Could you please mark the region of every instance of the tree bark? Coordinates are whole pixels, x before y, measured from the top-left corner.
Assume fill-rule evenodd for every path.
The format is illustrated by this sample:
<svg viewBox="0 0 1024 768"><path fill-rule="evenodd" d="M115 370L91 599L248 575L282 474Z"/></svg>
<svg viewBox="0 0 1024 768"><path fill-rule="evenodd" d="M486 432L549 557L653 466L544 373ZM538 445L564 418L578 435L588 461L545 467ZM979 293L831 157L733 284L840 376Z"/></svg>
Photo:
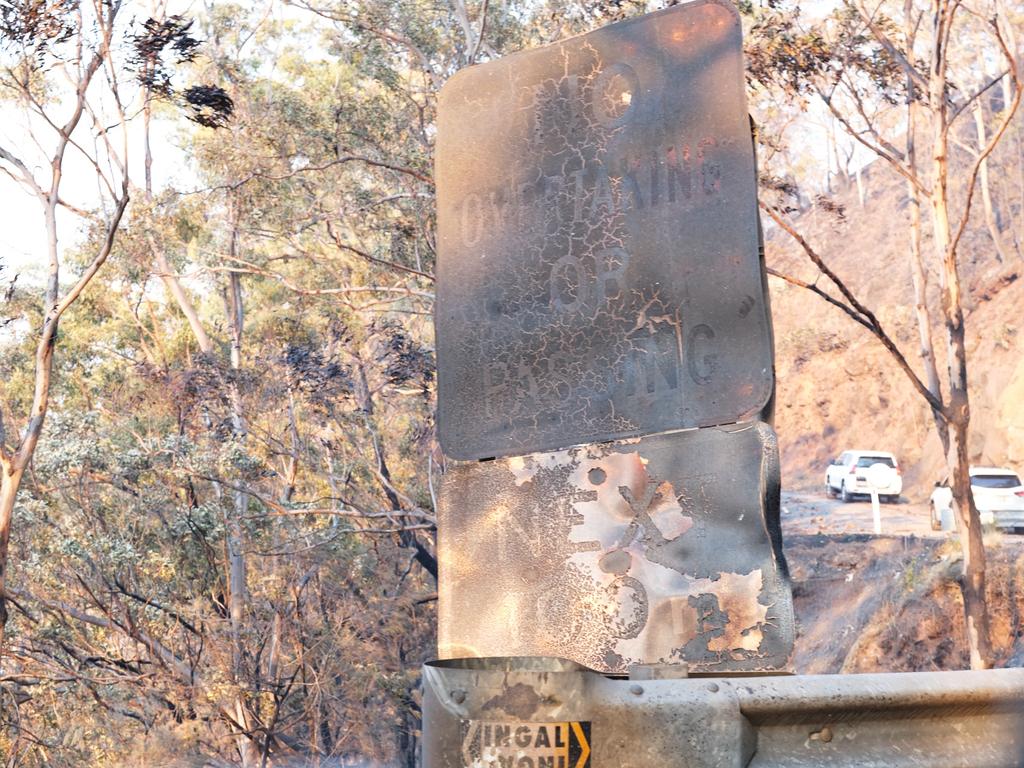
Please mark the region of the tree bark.
<svg viewBox="0 0 1024 768"><path fill-rule="evenodd" d="M28 423L24 435L3 470L3 490L0 494L0 669L2 663L8 613L6 605L10 538L15 501L25 471L34 454L40 438L48 409L54 348L59 320L59 275L60 265L56 213L62 169L63 150L59 150L52 163L53 180L44 210L50 268L44 298L44 322L36 348L34 392Z"/></svg>
<svg viewBox="0 0 1024 768"><path fill-rule="evenodd" d="M5 461L0 469L0 590L5 590L6 582L10 535L13 516L13 511L21 479L22 472L15 470L11 463ZM6 593L2 592L0 596L0 649L2 649L5 628L8 618L8 613L6 603ZM0 658L2 658L2 650L0 650Z"/></svg>
<svg viewBox="0 0 1024 768"><path fill-rule="evenodd" d="M999 213L994 206L991 195L987 159L981 161L979 177L985 221L996 250L997 258L1000 262L1007 263L1010 259L1010 255L1005 246L1001 233ZM987 134L984 119L984 112L980 98L975 101L973 111L977 136L978 150L983 152L987 144Z"/></svg>
<svg viewBox="0 0 1024 768"><path fill-rule="evenodd" d="M1021 139L1021 126L1019 116L1015 125L1011 126L1014 136L1014 155L1016 160L1017 180L1020 204L1024 210L1024 146ZM1008 73L1000 83L1003 96L1003 108L1006 109L1013 102L1014 92L1016 85L1012 76ZM1017 57L1018 51L1016 36L1013 23L1001 23L1000 27L1007 43L1009 50ZM1018 227L1018 231L1013 238L1017 255L1024 258L1021 248L1024 243L1024 216ZM999 1L996 5L999 19L1004 20L1009 18L1003 2Z"/></svg>
<svg viewBox="0 0 1024 768"><path fill-rule="evenodd" d="M233 493L233 512L229 518L227 529L229 569L229 609L235 645L235 658L234 665L236 673L240 672L241 656L241 628L244 620L246 597L246 565L243 542L242 519L246 516L248 505L248 495L239 486ZM231 335L231 348L230 367L233 372L239 371L241 366L241 352L243 315L240 275L236 272L229 272L229 297L228 306ZM232 379L228 384L233 438L240 446L245 444L246 428L237 380ZM232 242L237 238L233 231Z"/></svg>
<svg viewBox="0 0 1024 768"><path fill-rule="evenodd" d="M229 564L229 611L234 645L232 674L237 685L242 681L244 671L242 667L243 649L242 628L245 621L247 598L247 566L244 548L244 534L242 522L247 513L249 497L240 484L233 492L233 511L228 520L227 529L227 544ZM234 374L227 384L233 438L241 447L246 443L247 430L237 376L241 368L244 321L244 306L240 272L230 271L226 306L230 331L230 369ZM240 695L235 704L238 722L244 730L236 736L242 768L254 768L260 764L260 751L256 740L250 733L249 717L244 700ZM229 252L233 264L238 250L238 226L232 200L231 225Z"/></svg>
<svg viewBox="0 0 1024 768"><path fill-rule="evenodd" d="M955 502L956 517L964 560L960 586L964 603L965 627L970 655L971 669L985 669L991 667L992 655L988 609L986 594L986 559L979 514L970 491L969 458L967 447L967 425L969 418L953 419L950 428L950 448L947 461L953 472L951 485Z"/></svg>
<svg viewBox="0 0 1024 768"><path fill-rule="evenodd" d="M213 353L214 345L204 328L195 307L184 290L177 276L172 270L161 248L154 238L150 235L149 240L158 274L168 293L174 300L185 317L202 352L208 355Z"/></svg>
<svg viewBox="0 0 1024 768"><path fill-rule="evenodd" d="M928 286L927 271L923 268L921 202L917 186L907 182L910 213L910 262L916 318L918 326L920 353L925 373L926 385L937 401L942 402L941 386L934 349L931 314L928 305ZM913 73L908 71L906 75L907 85L907 134L906 143L907 165L911 174L916 177L918 173L916 140L918 109L918 93ZM904 0L904 29L907 51L912 53L916 35L912 15L912 0ZM945 455L949 448L948 428L942 411L932 406L931 411L935 427Z"/></svg>
<svg viewBox="0 0 1024 768"><path fill-rule="evenodd" d="M162 247L150 233L146 235L151 249L158 275L171 298L175 301L185 317L202 352L208 355L213 353L214 346L204 327L192 302L182 286L176 274L172 271ZM143 111L144 117L143 130L145 189L147 203L152 201L152 161L150 126L151 120L151 91L147 89Z"/></svg>
<svg viewBox="0 0 1024 768"><path fill-rule="evenodd" d="M951 242L948 189L948 110L945 96L947 83L946 43L955 8L946 0L933 0L933 35L929 82L929 99L932 109L932 180L930 197L933 231L933 243L940 266L942 297L941 303L946 331L949 398L944 412L949 429L949 445L946 458L954 498L957 502L957 520L964 560L961 587L964 600L966 631L972 669L986 669L991 663L991 643L986 591L986 562L979 517L970 486L968 440L970 416L964 318L956 249Z"/></svg>

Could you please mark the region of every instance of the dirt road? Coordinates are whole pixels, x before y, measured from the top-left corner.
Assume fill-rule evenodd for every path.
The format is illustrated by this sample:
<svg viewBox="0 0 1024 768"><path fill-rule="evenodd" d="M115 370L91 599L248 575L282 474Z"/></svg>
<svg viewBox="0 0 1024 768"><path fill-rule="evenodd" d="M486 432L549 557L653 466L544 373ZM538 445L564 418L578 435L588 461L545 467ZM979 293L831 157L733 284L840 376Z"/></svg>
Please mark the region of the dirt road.
<svg viewBox="0 0 1024 768"><path fill-rule="evenodd" d="M784 534L810 535L873 534L873 519L870 501L857 501L849 503L825 498L823 494L787 491L782 493L782 525ZM896 504L881 504L882 536L913 536L942 539L950 537L952 533L931 531L928 505L924 503L912 503L902 500ZM1024 535L1006 534L991 538L1007 545L1024 545Z"/></svg>

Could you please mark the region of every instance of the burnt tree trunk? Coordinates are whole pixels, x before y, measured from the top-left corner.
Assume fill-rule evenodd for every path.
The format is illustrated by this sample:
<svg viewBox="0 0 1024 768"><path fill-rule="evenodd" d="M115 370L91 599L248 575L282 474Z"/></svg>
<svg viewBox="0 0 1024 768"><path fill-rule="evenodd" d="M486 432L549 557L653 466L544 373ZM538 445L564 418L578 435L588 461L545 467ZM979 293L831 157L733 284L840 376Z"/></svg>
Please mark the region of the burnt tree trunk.
<svg viewBox="0 0 1024 768"><path fill-rule="evenodd" d="M979 518L970 488L968 439L970 418L964 315L956 249L951 232L948 189L948 149L949 115L947 97L947 46L956 6L948 0L933 0L932 13L933 35L928 86L928 99L932 109L932 179L930 197L933 231L933 244L940 269L942 310L946 334L949 396L944 410L950 436L946 459L957 509L957 521L964 561L961 583L964 602L966 631L972 669L985 669L991 665L991 643L986 591L985 555Z"/></svg>
<svg viewBox="0 0 1024 768"><path fill-rule="evenodd" d="M989 619L986 592L986 554L983 544L980 517L970 489L969 465L966 424L970 420L964 417L960 425L955 418L949 427L950 445L946 460L952 471L951 478L957 521L964 561L960 584L964 604L965 626L972 669L984 669L991 666L992 656ZM966 413L967 407L966 401L963 406Z"/></svg>

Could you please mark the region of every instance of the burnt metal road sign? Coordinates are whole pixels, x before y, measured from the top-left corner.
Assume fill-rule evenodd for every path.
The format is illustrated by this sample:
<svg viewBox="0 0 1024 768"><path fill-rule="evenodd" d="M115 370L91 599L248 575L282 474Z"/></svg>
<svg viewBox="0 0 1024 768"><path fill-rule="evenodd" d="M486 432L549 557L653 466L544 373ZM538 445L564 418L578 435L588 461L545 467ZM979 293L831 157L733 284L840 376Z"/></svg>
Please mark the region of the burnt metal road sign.
<svg viewBox="0 0 1024 768"><path fill-rule="evenodd" d="M446 454L461 459L504 456L635 435L753 419L773 394L771 337L759 249L754 157L745 101L740 21L728 0L705 0L680 6L460 72L441 91L437 148L438 244L436 328L439 375L439 433Z"/></svg>
<svg viewBox="0 0 1024 768"><path fill-rule="evenodd" d="M780 542L778 450L774 432L764 423L692 430L485 462L461 462L445 474L438 508L439 600L439 649L441 658L492 656L561 656L604 672L622 673L635 664L686 663L691 671L722 672L774 671L786 668L794 645L792 600Z"/></svg>

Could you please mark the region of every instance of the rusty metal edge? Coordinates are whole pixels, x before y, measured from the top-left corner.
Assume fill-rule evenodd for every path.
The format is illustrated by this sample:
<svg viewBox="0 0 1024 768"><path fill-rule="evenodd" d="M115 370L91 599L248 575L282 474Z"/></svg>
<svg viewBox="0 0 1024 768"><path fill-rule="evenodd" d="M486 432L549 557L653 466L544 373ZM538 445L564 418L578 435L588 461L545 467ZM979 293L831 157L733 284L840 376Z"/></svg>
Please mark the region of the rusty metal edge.
<svg viewBox="0 0 1024 768"><path fill-rule="evenodd" d="M542 46L532 47L502 55L499 59L474 64L460 69L448 78L438 92L438 103L447 98L449 90L449 84L474 74L484 69L490 69L494 63L514 61L519 57L538 51L560 46L610 28L624 28L649 19L682 12L682 9L691 9L704 5L717 5L728 11L733 19L733 27L736 34L742 35L742 20L737 6L730 0L689 0L662 9L631 18L605 25L597 29L558 39Z"/></svg>

